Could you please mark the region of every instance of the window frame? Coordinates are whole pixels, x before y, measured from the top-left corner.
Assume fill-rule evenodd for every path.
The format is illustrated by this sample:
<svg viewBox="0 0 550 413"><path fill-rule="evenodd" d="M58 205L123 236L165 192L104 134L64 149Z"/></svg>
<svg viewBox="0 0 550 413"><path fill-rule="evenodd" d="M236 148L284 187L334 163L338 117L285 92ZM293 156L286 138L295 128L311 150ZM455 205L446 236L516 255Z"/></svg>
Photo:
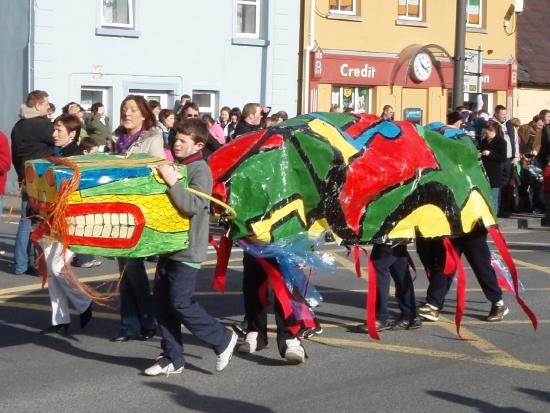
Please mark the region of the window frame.
<svg viewBox="0 0 550 413"><path fill-rule="evenodd" d="M352 10L340 10L340 0L337 0L339 9L335 10L330 8L330 2L329 5L329 12L330 14L343 15L349 15L353 16L357 15L357 0L352 0Z"/></svg>
<svg viewBox="0 0 550 413"><path fill-rule="evenodd" d="M468 22L469 14L468 12L469 0L468 0L466 6L467 7L466 14L466 27L469 28L483 28L483 14L484 0L479 0L479 23L477 24L473 24Z"/></svg>
<svg viewBox="0 0 550 413"><path fill-rule="evenodd" d="M372 113L372 94L373 88L369 86L346 85L338 84L333 84L331 90L331 105L335 104L332 99L334 92L334 87L339 89L338 93L339 93L338 101L337 105L343 110L345 109L343 102L343 88L351 88L353 91L353 105L354 113L363 113L368 114ZM366 89L367 93L365 102L366 106L366 110L363 112L359 112L357 109L359 94L359 89Z"/></svg>
<svg viewBox="0 0 550 413"><path fill-rule="evenodd" d="M260 0L235 0L235 28L234 37L240 38L251 39L261 39L261 15L262 17L261 9L262 5ZM238 10L240 5L254 5L256 8L256 25L254 33L244 33L240 32L240 28L238 24L239 21L238 16Z"/></svg>
<svg viewBox="0 0 550 413"><path fill-rule="evenodd" d="M134 6L134 0L111 0L114 1L127 1L128 7L129 23L113 23L105 22L104 18L103 3L106 0L99 0L100 18L100 28L109 28L120 29L133 30L135 29Z"/></svg>
<svg viewBox="0 0 550 413"><path fill-rule="evenodd" d="M195 96L200 94L203 95L210 95L210 106L206 107L207 106L199 106L199 113L202 115L206 114L210 114L214 119L216 119L218 99L218 91L212 90L193 90L191 94L192 96L192 101L198 104Z"/></svg>
<svg viewBox="0 0 550 413"><path fill-rule="evenodd" d="M102 96L101 103L104 105L106 114L110 114L112 112L112 108L110 103L110 94L112 87L106 86L80 85L80 93L79 104L84 107L82 100L82 91L97 92L101 92ZM90 109L85 107L86 111ZM96 102L92 102L92 104L94 103Z"/></svg>
<svg viewBox="0 0 550 413"><path fill-rule="evenodd" d="M424 1L422 0L418 0L419 2L419 16L417 17L414 16L404 15L399 14L399 0L398 3L398 12L397 16L398 20L417 21L421 22L424 21ZM406 5L405 6L408 13L409 1L410 0L404 0L406 1Z"/></svg>

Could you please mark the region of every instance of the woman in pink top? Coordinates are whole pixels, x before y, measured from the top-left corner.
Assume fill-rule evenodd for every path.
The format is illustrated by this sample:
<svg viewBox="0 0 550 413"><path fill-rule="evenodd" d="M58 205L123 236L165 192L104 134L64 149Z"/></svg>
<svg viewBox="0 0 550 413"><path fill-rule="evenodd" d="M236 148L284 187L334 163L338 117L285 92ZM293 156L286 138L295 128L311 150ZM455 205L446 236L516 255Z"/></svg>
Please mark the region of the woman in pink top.
<svg viewBox="0 0 550 413"><path fill-rule="evenodd" d="M221 126L215 122L215 120L209 115L203 115L202 120L206 123L208 127L208 131L212 136L217 141L222 145L226 144L225 143L225 138L223 130Z"/></svg>

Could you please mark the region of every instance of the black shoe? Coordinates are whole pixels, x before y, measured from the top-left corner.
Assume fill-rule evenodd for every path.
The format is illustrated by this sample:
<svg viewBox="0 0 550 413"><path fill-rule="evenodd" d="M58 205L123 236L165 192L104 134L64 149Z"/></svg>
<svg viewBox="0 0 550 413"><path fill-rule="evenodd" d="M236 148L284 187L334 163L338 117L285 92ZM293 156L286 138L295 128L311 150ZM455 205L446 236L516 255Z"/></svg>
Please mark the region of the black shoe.
<svg viewBox="0 0 550 413"><path fill-rule="evenodd" d="M92 303L90 303L90 304L86 310L82 313L80 315L80 327L81 329L85 328L87 324L88 324L92 317Z"/></svg>
<svg viewBox="0 0 550 413"><path fill-rule="evenodd" d="M42 277L42 275L35 267L29 266L25 272L19 273L16 272L15 275L22 275L24 274L38 277Z"/></svg>
<svg viewBox="0 0 550 413"><path fill-rule="evenodd" d="M246 318L241 322L233 323L231 326L235 333L239 335L239 337L244 337L247 335L248 329L248 323L246 319Z"/></svg>
<svg viewBox="0 0 550 413"><path fill-rule="evenodd" d="M142 333L138 339L142 340L140 341L145 341L148 339L153 338L156 334L157 328L156 330L156 327L151 329L146 329L142 330Z"/></svg>
<svg viewBox="0 0 550 413"><path fill-rule="evenodd" d="M395 320L389 319L386 320L376 320L376 329L378 332L392 329ZM364 324L360 324L356 326L354 330L357 332L362 333L368 334L368 328L366 323Z"/></svg>
<svg viewBox="0 0 550 413"><path fill-rule="evenodd" d="M420 318L416 317L412 319L408 319L402 318L395 322L391 329L394 330L408 330L417 329L421 327L422 326L422 322Z"/></svg>
<svg viewBox="0 0 550 413"><path fill-rule="evenodd" d="M45 334L52 334L54 333L61 334L62 330L63 330L64 334L68 332L69 324L60 324L56 325L52 325L40 331L40 334L44 335Z"/></svg>

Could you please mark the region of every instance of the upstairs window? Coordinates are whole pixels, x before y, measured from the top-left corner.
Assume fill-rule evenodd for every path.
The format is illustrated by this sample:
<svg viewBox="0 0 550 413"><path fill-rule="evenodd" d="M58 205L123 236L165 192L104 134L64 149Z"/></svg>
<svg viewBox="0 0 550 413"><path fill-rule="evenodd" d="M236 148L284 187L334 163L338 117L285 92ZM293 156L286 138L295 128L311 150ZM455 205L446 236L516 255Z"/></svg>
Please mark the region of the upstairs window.
<svg viewBox="0 0 550 413"><path fill-rule="evenodd" d="M237 17L236 26L236 36L246 38L256 39L260 38L260 15L261 0L236 0Z"/></svg>
<svg viewBox="0 0 550 413"><path fill-rule="evenodd" d="M329 0L329 7L330 13L339 14L345 14L356 15L356 0Z"/></svg>
<svg viewBox="0 0 550 413"><path fill-rule="evenodd" d="M422 0L398 0L398 19L403 20L413 20L420 21L423 19L422 12Z"/></svg>
<svg viewBox="0 0 550 413"><path fill-rule="evenodd" d="M467 27L475 27L479 28L482 27L482 0L468 0L467 5Z"/></svg>
<svg viewBox="0 0 550 413"><path fill-rule="evenodd" d="M134 0L101 0L101 26L104 27L128 29L134 29Z"/></svg>

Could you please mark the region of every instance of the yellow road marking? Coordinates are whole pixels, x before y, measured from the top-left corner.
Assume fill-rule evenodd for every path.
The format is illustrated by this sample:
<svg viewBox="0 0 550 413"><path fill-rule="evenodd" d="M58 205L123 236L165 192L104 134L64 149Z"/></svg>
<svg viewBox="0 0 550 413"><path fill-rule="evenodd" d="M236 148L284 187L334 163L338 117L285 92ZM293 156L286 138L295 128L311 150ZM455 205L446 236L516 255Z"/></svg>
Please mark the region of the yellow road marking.
<svg viewBox="0 0 550 413"><path fill-rule="evenodd" d="M510 357L483 357L475 356L459 353L433 350L425 348L385 344L369 341L363 341L316 336L309 339L311 341L327 345L340 346L388 351L392 352L442 358L460 361L465 361L474 363L518 369L546 373L550 373L550 366L541 365L529 363L525 363Z"/></svg>
<svg viewBox="0 0 550 413"><path fill-rule="evenodd" d="M541 266L524 261L516 259L514 259L514 262L530 269L532 269L548 274L550 274L550 269L549 269L546 267Z"/></svg>

